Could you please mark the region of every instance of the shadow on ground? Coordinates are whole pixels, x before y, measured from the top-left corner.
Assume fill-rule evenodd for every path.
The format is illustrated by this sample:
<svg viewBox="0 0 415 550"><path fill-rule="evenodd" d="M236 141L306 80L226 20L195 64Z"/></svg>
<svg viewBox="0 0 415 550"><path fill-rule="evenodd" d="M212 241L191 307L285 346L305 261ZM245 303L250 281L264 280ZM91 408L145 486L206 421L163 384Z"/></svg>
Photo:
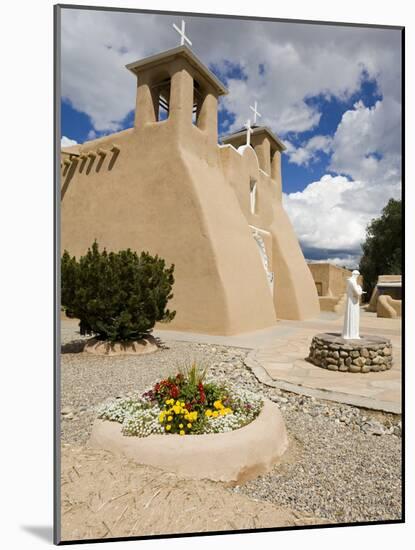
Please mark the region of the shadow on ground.
<svg viewBox="0 0 415 550"><path fill-rule="evenodd" d="M67 353L81 353L83 350L86 343L86 339L82 339L78 340L74 340L61 345L61 352L62 354Z"/></svg>
<svg viewBox="0 0 415 550"><path fill-rule="evenodd" d="M86 344L88 340L84 339L73 340L65 343L61 345L61 354L72 353L82 353ZM161 338L157 337L155 339L156 343L159 348L164 350L169 349L169 347L166 342L164 342Z"/></svg>

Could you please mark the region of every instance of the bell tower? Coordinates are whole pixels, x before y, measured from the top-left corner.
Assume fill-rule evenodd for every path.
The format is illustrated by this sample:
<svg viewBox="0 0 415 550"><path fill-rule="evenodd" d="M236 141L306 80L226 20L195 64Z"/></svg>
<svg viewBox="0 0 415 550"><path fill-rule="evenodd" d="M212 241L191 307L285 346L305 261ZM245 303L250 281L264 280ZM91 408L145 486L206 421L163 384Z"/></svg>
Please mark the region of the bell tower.
<svg viewBox="0 0 415 550"><path fill-rule="evenodd" d="M216 77L195 55L185 44L178 47L132 63L126 66L137 78L137 87L135 121L135 129L141 131L158 124L170 128L177 135L191 134L195 129L204 136L206 141L216 146L218 138L217 119L218 97L228 93L226 88Z"/></svg>
<svg viewBox="0 0 415 550"><path fill-rule="evenodd" d="M276 182L279 196L281 198L282 190L281 163L281 154L286 148L282 141L266 126L252 126L252 130L250 140L250 144L255 151L257 156L260 169L268 175ZM237 148L246 143L246 131L239 131L221 139L224 144L230 144Z"/></svg>

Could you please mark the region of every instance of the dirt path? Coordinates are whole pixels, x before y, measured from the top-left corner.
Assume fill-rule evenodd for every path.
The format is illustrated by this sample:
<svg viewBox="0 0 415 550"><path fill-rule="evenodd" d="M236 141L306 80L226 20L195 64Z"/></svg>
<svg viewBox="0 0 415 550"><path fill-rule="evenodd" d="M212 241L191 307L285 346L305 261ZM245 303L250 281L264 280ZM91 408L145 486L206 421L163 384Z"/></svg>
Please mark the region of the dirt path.
<svg viewBox="0 0 415 550"><path fill-rule="evenodd" d="M139 465L124 457L118 457L108 452L64 445L62 449L62 540L75 540L163 534L263 528L322 523L327 522L264 502L252 500L245 496L232 493L222 485L207 481L196 481L180 479L174 474L164 472L151 467Z"/></svg>

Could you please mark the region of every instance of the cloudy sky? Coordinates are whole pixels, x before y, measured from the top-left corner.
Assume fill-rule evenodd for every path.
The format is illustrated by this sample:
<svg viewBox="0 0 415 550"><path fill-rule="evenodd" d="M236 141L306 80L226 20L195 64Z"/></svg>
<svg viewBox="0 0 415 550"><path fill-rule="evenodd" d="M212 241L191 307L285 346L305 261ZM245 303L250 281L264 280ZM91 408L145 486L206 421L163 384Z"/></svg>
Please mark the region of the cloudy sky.
<svg viewBox="0 0 415 550"><path fill-rule="evenodd" d="M283 156L283 178L284 204L293 223L306 258L310 260L330 261L351 267L358 264L367 223L380 212L390 198L401 198L401 35L399 30L347 27L218 18L185 16L186 32L193 43L192 50L228 87L230 94L220 100L219 133L223 135L239 129L253 113L248 108L256 99L261 116L260 123L269 126L286 144L287 150ZM181 16L63 9L62 15L61 45L62 49L62 144L78 143L132 126L135 97L135 77L124 67L127 63L179 45L179 38L171 24L181 25Z"/></svg>

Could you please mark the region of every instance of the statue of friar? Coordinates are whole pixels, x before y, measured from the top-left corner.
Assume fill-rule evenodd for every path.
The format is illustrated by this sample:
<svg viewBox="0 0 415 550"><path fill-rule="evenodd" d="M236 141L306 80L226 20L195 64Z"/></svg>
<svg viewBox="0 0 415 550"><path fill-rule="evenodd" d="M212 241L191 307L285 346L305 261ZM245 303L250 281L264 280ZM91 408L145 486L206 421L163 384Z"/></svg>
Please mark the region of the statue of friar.
<svg viewBox="0 0 415 550"><path fill-rule="evenodd" d="M357 279L360 274L358 270L354 270L350 278L347 279L347 300L344 318L344 322L342 336L345 339L360 339L359 331L360 317L360 296L364 293L361 286L357 283Z"/></svg>

